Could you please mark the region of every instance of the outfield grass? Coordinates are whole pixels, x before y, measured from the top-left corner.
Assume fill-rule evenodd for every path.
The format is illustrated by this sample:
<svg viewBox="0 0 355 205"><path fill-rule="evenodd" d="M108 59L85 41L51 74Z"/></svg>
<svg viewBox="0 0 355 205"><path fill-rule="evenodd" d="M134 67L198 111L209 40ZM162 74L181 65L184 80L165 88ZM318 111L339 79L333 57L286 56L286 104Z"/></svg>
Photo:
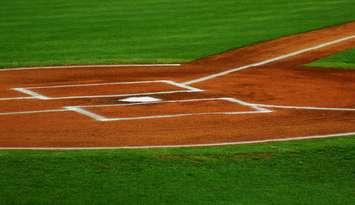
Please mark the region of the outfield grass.
<svg viewBox="0 0 355 205"><path fill-rule="evenodd" d="M341 138L249 145L202 148L136 150L75 151L0 151L0 204L204 204L320 204L343 205L355 203L355 136Z"/></svg>
<svg viewBox="0 0 355 205"><path fill-rule="evenodd" d="M61 0L0 0L0 68L9 67L51 65L74 64L148 63L165 63L184 62L237 47L245 46L257 42L354 20L355 16L355 5L352 0L300 0L296 1L280 0L225 0L221 1L209 0L182 0L178 1L168 0L105 0L73 0L69 1Z"/></svg>
<svg viewBox="0 0 355 205"><path fill-rule="evenodd" d="M349 49L351 50L344 51L328 57L311 63L306 66L323 68L327 68L346 69L355 69L355 49Z"/></svg>
<svg viewBox="0 0 355 205"><path fill-rule="evenodd" d="M186 204L355 204L355 137L348 138L339 138L319 140L208 148L138 150L84 151L0 151L0 204ZM355 5L352 0L252 0L248 1L226 0L221 1L203 0L183 0L179 1L159 0L108 0L104 1L94 0L50 0L1 0L0 5L0 68L9 67L72 64L151 63L171 63L188 61L236 47L244 46L257 42L354 20ZM344 59L340 53L334 62L353 63Z"/></svg>

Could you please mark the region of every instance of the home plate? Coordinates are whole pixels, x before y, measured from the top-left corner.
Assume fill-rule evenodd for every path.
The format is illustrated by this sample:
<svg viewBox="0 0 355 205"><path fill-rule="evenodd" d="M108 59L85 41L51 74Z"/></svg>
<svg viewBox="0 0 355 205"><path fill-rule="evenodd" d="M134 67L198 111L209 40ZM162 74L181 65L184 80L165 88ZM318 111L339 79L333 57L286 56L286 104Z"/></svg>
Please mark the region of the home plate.
<svg viewBox="0 0 355 205"><path fill-rule="evenodd" d="M146 102L158 102L162 100L160 99L148 96L143 96L141 97L130 97L118 100L118 101L123 102L141 103Z"/></svg>

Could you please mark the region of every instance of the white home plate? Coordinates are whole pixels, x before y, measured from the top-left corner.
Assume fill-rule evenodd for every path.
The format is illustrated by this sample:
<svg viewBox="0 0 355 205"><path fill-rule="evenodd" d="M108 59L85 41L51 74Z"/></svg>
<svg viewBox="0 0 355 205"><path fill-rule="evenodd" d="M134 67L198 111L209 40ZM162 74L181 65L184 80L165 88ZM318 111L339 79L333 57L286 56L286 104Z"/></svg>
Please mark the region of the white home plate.
<svg viewBox="0 0 355 205"><path fill-rule="evenodd" d="M162 100L160 99L148 96L143 96L141 97L130 97L118 100L118 101L125 102L157 102Z"/></svg>

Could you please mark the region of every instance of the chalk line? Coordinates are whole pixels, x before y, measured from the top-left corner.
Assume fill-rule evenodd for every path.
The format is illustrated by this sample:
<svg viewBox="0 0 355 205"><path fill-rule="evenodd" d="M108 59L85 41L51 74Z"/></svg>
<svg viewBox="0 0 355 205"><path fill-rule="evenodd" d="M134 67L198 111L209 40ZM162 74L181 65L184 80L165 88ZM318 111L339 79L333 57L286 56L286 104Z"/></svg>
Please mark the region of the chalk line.
<svg viewBox="0 0 355 205"><path fill-rule="evenodd" d="M161 145L143 146L145 145L139 146L134 146L100 147L0 147L0 150L103 150L126 149L147 149L170 148L184 148L203 147L224 146L233 145L254 144L258 144L276 142L297 141L301 140L320 139L325 138L346 137L350 137L355 134L355 132L348 132L344 133L338 133L323 135L312 135L308 136L292 137L275 139L257 140L245 141L233 142L217 143L195 144L168 145Z"/></svg>
<svg viewBox="0 0 355 205"><path fill-rule="evenodd" d="M200 78L185 82L182 84L189 85L209 80L223 76L239 71L249 68L268 64L270 63L279 61L292 57L311 51L315 50L329 46L342 42L355 38L355 34L350 36L346 37L335 40L321 44L311 47L303 49L283 55L266 60L251 64L235 68L230 69L225 71L213 74Z"/></svg>
<svg viewBox="0 0 355 205"><path fill-rule="evenodd" d="M54 66L34 67L26 67L12 68L8 68L0 69L0 72L9 71L29 70L35 70L54 69L64 69L83 68L90 68L88 69L95 68L107 68L126 67L178 67L182 65L180 64L119 64L117 65L74 65Z"/></svg>

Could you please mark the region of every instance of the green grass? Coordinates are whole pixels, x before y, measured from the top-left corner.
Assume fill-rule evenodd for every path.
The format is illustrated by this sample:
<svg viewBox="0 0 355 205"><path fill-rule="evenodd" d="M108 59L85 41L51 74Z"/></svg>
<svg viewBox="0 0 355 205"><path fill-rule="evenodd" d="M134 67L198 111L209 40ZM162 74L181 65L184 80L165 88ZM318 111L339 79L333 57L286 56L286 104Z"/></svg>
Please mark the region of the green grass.
<svg viewBox="0 0 355 205"><path fill-rule="evenodd" d="M354 20L355 16L355 5L352 0L300 0L296 1L282 0L225 0L221 1L211 0L182 0L178 1L168 0L88 0L84 1L80 0L0 0L0 68L9 67L73 64L147 63L165 63L184 62L237 47L245 46L257 42Z"/></svg>
<svg viewBox="0 0 355 205"><path fill-rule="evenodd" d="M319 60L311 63L306 66L323 68L327 68L346 69L355 69L355 49L352 49L342 52L336 54Z"/></svg>
<svg viewBox="0 0 355 205"><path fill-rule="evenodd" d="M138 150L74 151L63 152L55 151L0 151L0 204L186 204L355 204L355 137L318 140L209 148ZM1 0L0 5L0 68L10 67L75 64L148 63L171 63L188 61L212 54L258 42L354 20L355 5L352 0L252 0L246 1L238 0L183 0L179 1L165 0L86 0L50 0ZM333 62L352 64L354 52L350 51L350 57L343 58L341 53Z"/></svg>
<svg viewBox="0 0 355 205"><path fill-rule="evenodd" d="M0 204L180 204L320 204L343 205L355 203L355 136L340 138L250 145L203 148L137 150L76 151L0 151Z"/></svg>

